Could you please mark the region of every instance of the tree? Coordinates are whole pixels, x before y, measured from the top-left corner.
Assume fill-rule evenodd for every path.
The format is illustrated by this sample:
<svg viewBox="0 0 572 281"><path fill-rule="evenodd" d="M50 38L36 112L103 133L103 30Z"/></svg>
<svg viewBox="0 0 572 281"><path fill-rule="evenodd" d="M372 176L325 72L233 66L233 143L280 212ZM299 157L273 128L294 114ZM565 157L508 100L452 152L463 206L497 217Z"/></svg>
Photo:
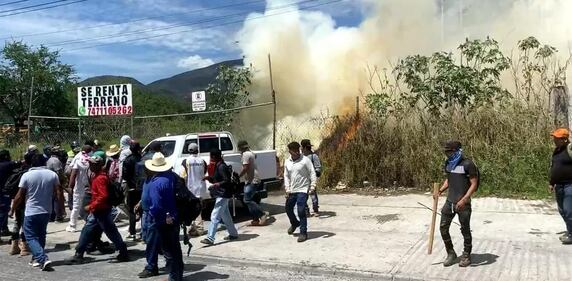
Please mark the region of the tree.
<svg viewBox="0 0 572 281"><path fill-rule="evenodd" d="M71 114L74 110L71 100L66 96L66 92L72 87L77 80L74 69L71 65L63 64L59 59L59 53L50 51L47 47L41 46L35 49L21 42L6 43L0 54L0 110L13 119L17 131L23 127L28 114L30 93L33 81L32 114L54 116Z"/></svg>
<svg viewBox="0 0 572 281"><path fill-rule="evenodd" d="M498 44L495 40L488 38L484 40L468 40L459 46L461 58L459 62L455 61L451 53L439 52L429 57L420 55L410 56L400 61L395 69L397 80L404 83L410 91L402 93L402 96L412 107L420 103L435 115L439 115L441 109L456 106L464 108L478 107L483 105L490 104L507 96L509 92L503 88L500 79L501 73L510 67L510 59L504 56L500 50Z"/></svg>
<svg viewBox="0 0 572 281"><path fill-rule="evenodd" d="M209 111L216 110L225 110L253 104L252 103L249 98L250 94L248 91L249 86L251 85L252 73L249 68L231 67L224 65L220 65L219 72L214 83L209 84L206 90L208 109ZM218 128L227 127L231 124L238 112L227 111L217 115L209 120L217 126Z"/></svg>

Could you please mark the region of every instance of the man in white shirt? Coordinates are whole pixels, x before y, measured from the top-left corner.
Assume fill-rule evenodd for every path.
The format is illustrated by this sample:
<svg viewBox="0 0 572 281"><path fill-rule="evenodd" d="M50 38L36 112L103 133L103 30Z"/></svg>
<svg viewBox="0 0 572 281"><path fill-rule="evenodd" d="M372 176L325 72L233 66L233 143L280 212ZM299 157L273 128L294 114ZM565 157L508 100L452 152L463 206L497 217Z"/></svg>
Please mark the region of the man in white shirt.
<svg viewBox="0 0 572 281"><path fill-rule="evenodd" d="M291 156L285 161L284 168L284 181L287 198L285 206L287 214L291 224L287 234L292 235L297 228L300 227L300 234L298 238L298 242L303 242L307 240L307 215L305 209L308 196L308 192L315 191L317 179L313 164L309 158L303 156L300 151L300 143L293 142L288 145L289 152ZM299 219L297 219L293 208L296 207Z"/></svg>
<svg viewBox="0 0 572 281"><path fill-rule="evenodd" d="M70 215L70 219L69 226L65 229L69 232L77 232L77 224L82 206L83 198L85 195L86 188L89 188L89 154L92 150L91 145L84 145L82 151L75 156L71 163L72 170L68 186L69 189L73 195L73 202L72 211Z"/></svg>
<svg viewBox="0 0 572 281"><path fill-rule="evenodd" d="M204 179L207 173L207 163L198 155L199 151L199 147L195 142L188 145L188 150L190 155L187 159L183 160L183 168L180 176L185 180L187 188L193 195L201 200L210 198L206 187L206 183ZM201 216L198 217L189 231L189 236L194 237L203 235L205 231L203 225L203 221Z"/></svg>
<svg viewBox="0 0 572 281"><path fill-rule="evenodd" d="M252 219L251 226L261 226L265 225L270 213L262 211L258 204L254 201L254 197L256 194L257 188L260 183L260 181L255 161L256 156L250 149L249 144L245 141L238 141L238 147L241 154L242 169L239 176L244 179L245 184L244 189L244 202L248 208Z"/></svg>

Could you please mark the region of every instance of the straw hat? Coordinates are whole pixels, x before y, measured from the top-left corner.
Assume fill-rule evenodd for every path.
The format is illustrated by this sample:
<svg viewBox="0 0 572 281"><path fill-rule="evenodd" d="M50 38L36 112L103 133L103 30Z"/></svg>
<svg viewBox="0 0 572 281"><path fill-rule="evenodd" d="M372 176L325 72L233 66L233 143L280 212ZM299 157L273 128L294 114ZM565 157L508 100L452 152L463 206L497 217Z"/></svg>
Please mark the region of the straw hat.
<svg viewBox="0 0 572 281"><path fill-rule="evenodd" d="M108 151L106 151L106 156L111 157L112 157L120 153L120 150L118 146L114 144L110 146Z"/></svg>
<svg viewBox="0 0 572 281"><path fill-rule="evenodd" d="M156 152L153 156L151 160L146 160L145 163L145 167L149 170L155 172L164 172L170 170L172 167L172 162L165 158L165 157L162 153L158 152Z"/></svg>

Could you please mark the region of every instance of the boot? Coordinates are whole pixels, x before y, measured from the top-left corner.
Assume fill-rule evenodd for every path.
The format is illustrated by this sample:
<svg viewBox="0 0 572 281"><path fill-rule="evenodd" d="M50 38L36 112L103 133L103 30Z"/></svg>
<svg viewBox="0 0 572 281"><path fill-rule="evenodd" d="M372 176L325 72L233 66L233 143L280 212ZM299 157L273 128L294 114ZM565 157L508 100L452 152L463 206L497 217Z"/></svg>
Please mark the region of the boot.
<svg viewBox="0 0 572 281"><path fill-rule="evenodd" d="M446 268L447 267L451 266L456 263L457 259L457 255L456 255L455 251L448 251L448 255L443 264Z"/></svg>
<svg viewBox="0 0 572 281"><path fill-rule="evenodd" d="M11 243L11 247L9 253L11 255L15 255L20 254L21 251L19 247L19 240L12 240Z"/></svg>
<svg viewBox="0 0 572 281"><path fill-rule="evenodd" d="M23 241L20 241L19 244L20 252L20 256L27 256L31 254L27 243Z"/></svg>

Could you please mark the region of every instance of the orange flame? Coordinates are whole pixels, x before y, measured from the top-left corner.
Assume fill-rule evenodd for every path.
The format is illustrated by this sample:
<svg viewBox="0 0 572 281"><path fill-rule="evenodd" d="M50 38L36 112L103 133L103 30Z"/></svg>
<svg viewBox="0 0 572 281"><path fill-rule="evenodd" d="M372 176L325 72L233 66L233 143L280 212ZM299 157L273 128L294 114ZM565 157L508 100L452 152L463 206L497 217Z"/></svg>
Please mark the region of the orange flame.
<svg viewBox="0 0 572 281"><path fill-rule="evenodd" d="M361 125L361 120L358 114L353 120L352 123L348 129L343 136L340 144L342 148L346 146L350 141L354 139Z"/></svg>

